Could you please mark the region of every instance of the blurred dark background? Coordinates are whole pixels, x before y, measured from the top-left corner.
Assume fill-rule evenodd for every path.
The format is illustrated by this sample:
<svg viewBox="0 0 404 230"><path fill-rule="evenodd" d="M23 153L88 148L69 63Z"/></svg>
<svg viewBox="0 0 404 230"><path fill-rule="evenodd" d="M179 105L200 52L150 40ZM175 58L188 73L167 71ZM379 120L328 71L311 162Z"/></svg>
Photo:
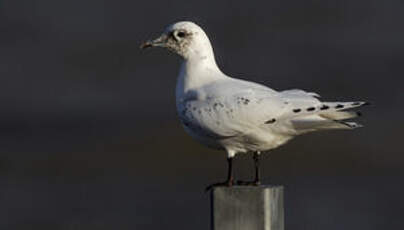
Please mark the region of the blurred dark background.
<svg viewBox="0 0 404 230"><path fill-rule="evenodd" d="M159 35L166 25L181 20L191 20L201 25L210 36L215 49L219 66L229 75L259 82L276 89L300 88L317 92L326 100L369 100L373 105L363 109L364 116L358 121L366 127L352 131L331 131L304 135L264 156L264 182L285 185L286 229L404 229L404 200L402 132L404 128L403 92L404 30L404 2L399 0L326 0L224 1L220 2L200 1L67 0L63 1L43 0L2 0L0 7L0 229L61 229L66 230L87 229L209 229L209 195L203 192L206 185L223 179L226 173L225 154L201 146L185 134L176 118L174 92L180 58L160 49L141 52L138 48L142 41ZM241 155L236 160L237 178L246 179L252 177L251 155Z"/></svg>

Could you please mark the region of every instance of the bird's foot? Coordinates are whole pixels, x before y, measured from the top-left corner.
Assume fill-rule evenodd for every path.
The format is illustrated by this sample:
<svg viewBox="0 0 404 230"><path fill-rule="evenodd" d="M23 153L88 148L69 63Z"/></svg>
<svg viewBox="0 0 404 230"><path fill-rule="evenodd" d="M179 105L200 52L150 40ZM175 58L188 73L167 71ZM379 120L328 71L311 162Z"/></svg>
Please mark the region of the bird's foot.
<svg viewBox="0 0 404 230"><path fill-rule="evenodd" d="M231 180L228 180L224 182L215 183L210 185L205 188L205 192L207 192L214 188L215 187L229 187L233 186L234 182L232 178Z"/></svg>
<svg viewBox="0 0 404 230"><path fill-rule="evenodd" d="M238 181L237 180L236 185L249 186L257 186L261 185L261 182L256 180L252 181Z"/></svg>

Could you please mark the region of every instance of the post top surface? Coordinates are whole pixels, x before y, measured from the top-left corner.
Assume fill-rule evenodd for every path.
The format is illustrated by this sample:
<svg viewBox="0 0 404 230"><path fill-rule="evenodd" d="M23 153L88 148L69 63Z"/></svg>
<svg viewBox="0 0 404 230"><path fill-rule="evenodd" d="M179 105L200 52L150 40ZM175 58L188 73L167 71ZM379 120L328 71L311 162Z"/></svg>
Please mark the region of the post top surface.
<svg viewBox="0 0 404 230"><path fill-rule="evenodd" d="M235 186L228 187L224 186L218 187L213 188L213 191L218 190L252 190L254 191L259 190L276 189L283 189L283 186L279 185L268 185L250 186L241 186L237 185Z"/></svg>

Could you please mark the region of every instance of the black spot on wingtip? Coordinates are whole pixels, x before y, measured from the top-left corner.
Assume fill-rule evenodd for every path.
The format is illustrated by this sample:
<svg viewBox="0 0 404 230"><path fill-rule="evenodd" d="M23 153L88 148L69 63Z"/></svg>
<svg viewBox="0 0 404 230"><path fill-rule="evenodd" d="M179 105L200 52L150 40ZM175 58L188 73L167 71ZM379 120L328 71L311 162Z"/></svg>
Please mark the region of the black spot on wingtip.
<svg viewBox="0 0 404 230"><path fill-rule="evenodd" d="M309 111L314 111L315 109L315 107L310 107L305 110Z"/></svg>
<svg viewBox="0 0 404 230"><path fill-rule="evenodd" d="M344 105L340 104L338 104L334 107L338 109L340 108L344 108Z"/></svg>
<svg viewBox="0 0 404 230"><path fill-rule="evenodd" d="M300 109L293 109L293 112L296 113L300 112L302 110Z"/></svg>
<svg viewBox="0 0 404 230"><path fill-rule="evenodd" d="M371 105L371 103L370 102L367 102L363 103L363 105Z"/></svg>
<svg viewBox="0 0 404 230"><path fill-rule="evenodd" d="M329 109L329 106L325 105L324 104L321 108L320 106L320 110L325 110Z"/></svg>
<svg viewBox="0 0 404 230"><path fill-rule="evenodd" d="M274 117L273 119L266 121L265 124L271 124L277 121L276 120Z"/></svg>
<svg viewBox="0 0 404 230"><path fill-rule="evenodd" d="M359 111L356 112L356 113L358 117L362 116L362 113Z"/></svg>

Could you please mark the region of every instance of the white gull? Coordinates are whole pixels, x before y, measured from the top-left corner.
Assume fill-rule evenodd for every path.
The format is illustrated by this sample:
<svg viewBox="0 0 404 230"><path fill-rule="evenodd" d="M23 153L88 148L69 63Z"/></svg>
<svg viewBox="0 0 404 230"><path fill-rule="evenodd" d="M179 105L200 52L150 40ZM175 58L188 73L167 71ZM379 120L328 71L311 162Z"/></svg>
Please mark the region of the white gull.
<svg viewBox="0 0 404 230"><path fill-rule="evenodd" d="M255 166L255 181L240 184L260 184L259 171L259 153L273 149L286 143L294 137L306 133L319 130L340 129L352 129L362 126L356 123L343 120L359 117L360 113L346 110L368 104L362 101L344 102L321 102L318 94L298 89L282 91L276 91L263 85L230 77L223 73L218 67L216 63L212 46L205 32L196 23L183 21L170 25L159 38L143 43L142 48L155 46L167 48L183 58L176 86L176 100L177 112L186 132L201 143L211 148L222 149L227 152L228 170L228 176L225 182L212 185L230 185L234 184L232 165L232 159L238 153L254 152Z"/></svg>

